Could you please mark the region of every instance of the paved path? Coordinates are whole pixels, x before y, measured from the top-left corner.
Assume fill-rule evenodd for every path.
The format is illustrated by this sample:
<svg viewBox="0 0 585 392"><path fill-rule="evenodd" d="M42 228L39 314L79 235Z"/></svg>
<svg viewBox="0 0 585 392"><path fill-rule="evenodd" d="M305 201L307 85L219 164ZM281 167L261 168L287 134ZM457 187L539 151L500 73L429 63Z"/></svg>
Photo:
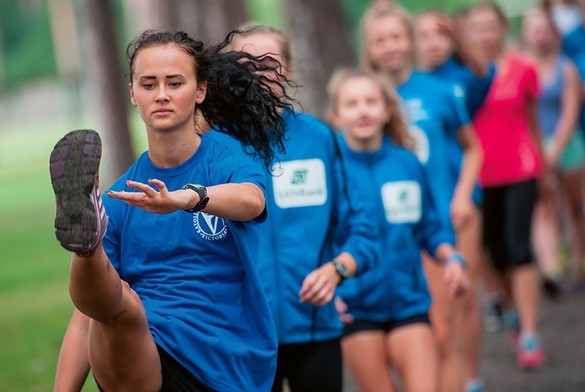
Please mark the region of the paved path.
<svg viewBox="0 0 585 392"><path fill-rule="evenodd" d="M483 361L482 366L486 392L585 392L585 293L565 294L560 301L543 300L541 316L541 324L543 339L547 353L547 365L536 371L523 371L517 367L515 354L509 343L507 331L485 333L483 345ZM353 381L346 370L345 392L358 392Z"/></svg>

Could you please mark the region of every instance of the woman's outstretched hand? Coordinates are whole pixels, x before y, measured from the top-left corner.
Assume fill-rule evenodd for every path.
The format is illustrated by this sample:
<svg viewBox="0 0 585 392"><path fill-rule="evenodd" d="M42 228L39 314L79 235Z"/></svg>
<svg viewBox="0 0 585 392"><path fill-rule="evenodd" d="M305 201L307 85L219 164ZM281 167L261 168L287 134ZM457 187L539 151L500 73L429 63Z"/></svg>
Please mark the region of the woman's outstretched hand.
<svg viewBox="0 0 585 392"><path fill-rule="evenodd" d="M147 211L161 214L165 214L188 208L191 201L194 206L197 202L192 202L192 198L195 193L189 190L183 190L169 191L164 182L156 179L149 179L147 184L130 180L126 180L126 185L137 190L137 192L119 191L107 191L106 195L113 198L122 200L129 204L143 209Z"/></svg>

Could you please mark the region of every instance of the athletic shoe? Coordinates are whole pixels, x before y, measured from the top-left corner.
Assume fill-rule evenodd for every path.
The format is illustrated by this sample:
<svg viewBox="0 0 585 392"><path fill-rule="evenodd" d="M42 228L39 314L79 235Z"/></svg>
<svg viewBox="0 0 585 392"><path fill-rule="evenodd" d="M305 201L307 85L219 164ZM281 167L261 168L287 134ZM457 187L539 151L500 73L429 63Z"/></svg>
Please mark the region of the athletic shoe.
<svg viewBox="0 0 585 392"><path fill-rule="evenodd" d="M496 332L502 329L502 308L499 301L492 300L486 299L484 302L484 314L483 319L484 329L488 332Z"/></svg>
<svg viewBox="0 0 585 392"><path fill-rule="evenodd" d="M545 355L538 337L534 334L521 334L517 356L518 365L522 368L528 370L537 368L543 365L545 360Z"/></svg>
<svg viewBox="0 0 585 392"><path fill-rule="evenodd" d="M55 233L58 240L64 248L83 257L88 257L94 254L105 234L107 223L107 217L100 196L99 187L99 166L101 155L101 141L99 136L94 130L78 130L69 133L57 142L50 156L50 169L51 181L56 199Z"/></svg>
<svg viewBox="0 0 585 392"><path fill-rule="evenodd" d="M484 388L483 383L481 380L468 381L464 389L465 392L484 392Z"/></svg>
<svg viewBox="0 0 585 392"><path fill-rule="evenodd" d="M563 292L562 283L557 279L549 277L543 277L542 284L543 290L547 297L553 300L559 300Z"/></svg>
<svg viewBox="0 0 585 392"><path fill-rule="evenodd" d="M506 310L502 316L502 322L505 327L509 330L509 337L511 345L515 348L519 347L518 346L519 339L521 327L519 318L517 312L514 310Z"/></svg>

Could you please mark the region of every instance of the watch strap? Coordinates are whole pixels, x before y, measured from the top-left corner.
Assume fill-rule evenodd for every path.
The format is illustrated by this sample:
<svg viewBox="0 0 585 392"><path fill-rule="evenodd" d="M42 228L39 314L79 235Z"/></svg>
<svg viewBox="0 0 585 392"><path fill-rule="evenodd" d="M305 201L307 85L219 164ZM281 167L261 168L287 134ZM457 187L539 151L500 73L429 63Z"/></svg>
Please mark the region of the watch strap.
<svg viewBox="0 0 585 392"><path fill-rule="evenodd" d="M208 205L209 199L207 192L207 187L197 184L185 184L182 189L189 189L195 192L199 195L200 200L193 208L184 210L185 212L192 213L198 212L202 210Z"/></svg>

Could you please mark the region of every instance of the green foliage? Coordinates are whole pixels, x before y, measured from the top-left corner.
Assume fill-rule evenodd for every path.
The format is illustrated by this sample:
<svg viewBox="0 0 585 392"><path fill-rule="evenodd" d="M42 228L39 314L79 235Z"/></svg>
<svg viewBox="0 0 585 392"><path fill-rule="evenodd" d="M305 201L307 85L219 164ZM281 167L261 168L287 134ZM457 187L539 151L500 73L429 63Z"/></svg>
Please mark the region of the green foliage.
<svg viewBox="0 0 585 392"><path fill-rule="evenodd" d="M284 8L283 0L247 0L246 3L249 16L250 14L250 19L260 23L276 27L280 29L285 29Z"/></svg>
<svg viewBox="0 0 585 392"><path fill-rule="evenodd" d="M51 31L48 12L48 6L46 1L32 1L26 2L15 0L2 0L0 4L0 36L2 43L5 78L5 88L12 89L31 79L56 75L56 66L51 38Z"/></svg>

